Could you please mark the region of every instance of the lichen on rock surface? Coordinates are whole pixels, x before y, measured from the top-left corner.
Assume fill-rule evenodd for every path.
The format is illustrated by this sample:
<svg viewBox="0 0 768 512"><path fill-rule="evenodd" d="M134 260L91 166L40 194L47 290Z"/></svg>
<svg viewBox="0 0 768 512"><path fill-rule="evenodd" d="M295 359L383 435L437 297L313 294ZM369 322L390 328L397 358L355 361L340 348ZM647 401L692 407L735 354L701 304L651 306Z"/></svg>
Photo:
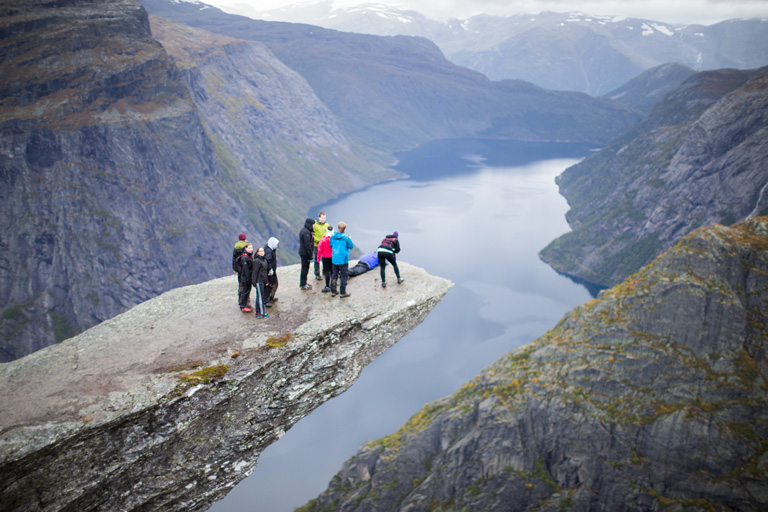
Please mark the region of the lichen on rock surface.
<svg viewBox="0 0 768 512"><path fill-rule="evenodd" d="M72 338L0 367L0 501L10 510L134 510L139 509L204 510L252 471L262 450L320 404L350 387L366 365L419 324L450 288L451 283L405 263L399 265L408 282L392 289L375 286L375 276L359 276L349 282L350 299L333 298L316 290L298 290L298 266L279 267L282 287L266 321L241 312L236 306L237 284L233 276L168 291Z"/></svg>
<svg viewBox="0 0 768 512"><path fill-rule="evenodd" d="M482 510L765 510L768 496L768 220L765 216L728 227L718 225L695 231L650 264L595 299L571 311L557 326L529 345L509 353L450 396L426 406L394 434L363 446L332 480L326 491L303 507L301 511Z"/></svg>

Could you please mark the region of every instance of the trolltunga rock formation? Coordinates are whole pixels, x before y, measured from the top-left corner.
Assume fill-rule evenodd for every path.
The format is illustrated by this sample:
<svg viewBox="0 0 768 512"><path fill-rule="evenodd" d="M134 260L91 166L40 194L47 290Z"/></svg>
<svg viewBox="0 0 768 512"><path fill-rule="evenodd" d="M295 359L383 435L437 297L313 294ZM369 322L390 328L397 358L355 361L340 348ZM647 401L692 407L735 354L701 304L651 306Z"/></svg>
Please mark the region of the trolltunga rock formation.
<svg viewBox="0 0 768 512"><path fill-rule="evenodd" d="M449 289L452 283L400 262L406 283L385 289L376 286L375 277L361 276L350 281L351 298L333 298L316 288L308 292L298 290L298 266L281 267L279 299L265 321L240 312L236 305L236 282L233 276L172 290L70 339L0 367L0 500L5 510L204 510L252 471L262 450L320 404L350 387L365 366L419 324Z"/></svg>

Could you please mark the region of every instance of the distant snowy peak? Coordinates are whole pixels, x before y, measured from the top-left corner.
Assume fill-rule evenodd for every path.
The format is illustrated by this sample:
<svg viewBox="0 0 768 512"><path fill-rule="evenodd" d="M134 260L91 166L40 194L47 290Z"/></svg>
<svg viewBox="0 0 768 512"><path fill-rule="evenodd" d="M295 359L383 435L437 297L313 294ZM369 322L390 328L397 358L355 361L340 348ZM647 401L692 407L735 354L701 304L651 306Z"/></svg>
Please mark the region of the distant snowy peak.
<svg viewBox="0 0 768 512"><path fill-rule="evenodd" d="M207 9L211 7L209 4L205 4L205 3L199 0L171 0L172 3L177 4L190 4L199 5L201 10Z"/></svg>

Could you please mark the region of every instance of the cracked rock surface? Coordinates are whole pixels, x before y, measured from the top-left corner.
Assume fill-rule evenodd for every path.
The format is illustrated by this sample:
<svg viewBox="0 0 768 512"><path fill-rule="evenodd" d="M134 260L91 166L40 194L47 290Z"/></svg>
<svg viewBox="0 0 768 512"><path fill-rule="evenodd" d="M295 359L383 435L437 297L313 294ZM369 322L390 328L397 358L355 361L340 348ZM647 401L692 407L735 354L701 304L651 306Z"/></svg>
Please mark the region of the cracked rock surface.
<svg viewBox="0 0 768 512"><path fill-rule="evenodd" d="M422 269L398 262L406 282L382 290L373 271L349 280L350 298L331 297L316 286L310 291L299 290L298 266L279 267L280 288L268 319L261 320L239 311L234 275L169 291L75 337L0 367L0 500L8 510L204 510L254 469L260 452L320 404L349 388L369 363L421 322L452 285L449 281L429 275Z"/></svg>

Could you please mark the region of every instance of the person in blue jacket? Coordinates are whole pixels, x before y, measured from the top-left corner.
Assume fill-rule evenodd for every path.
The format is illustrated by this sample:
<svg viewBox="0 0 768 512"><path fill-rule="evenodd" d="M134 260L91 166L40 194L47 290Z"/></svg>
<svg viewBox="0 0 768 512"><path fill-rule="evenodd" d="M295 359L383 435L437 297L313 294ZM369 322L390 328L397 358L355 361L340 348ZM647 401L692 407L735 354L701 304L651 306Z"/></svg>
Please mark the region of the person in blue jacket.
<svg viewBox="0 0 768 512"><path fill-rule="evenodd" d="M348 275L349 250L355 246L350 238L345 232L347 225L343 222L338 222L338 230L331 236L330 241L332 252L332 266L331 289L331 295L336 297L337 293L336 285L338 276L340 281L340 297L344 298L351 296L346 290Z"/></svg>
<svg viewBox="0 0 768 512"><path fill-rule="evenodd" d="M375 268L379 263L377 252L373 252L360 257L360 258L357 264L348 271L348 276L353 277L359 275Z"/></svg>

